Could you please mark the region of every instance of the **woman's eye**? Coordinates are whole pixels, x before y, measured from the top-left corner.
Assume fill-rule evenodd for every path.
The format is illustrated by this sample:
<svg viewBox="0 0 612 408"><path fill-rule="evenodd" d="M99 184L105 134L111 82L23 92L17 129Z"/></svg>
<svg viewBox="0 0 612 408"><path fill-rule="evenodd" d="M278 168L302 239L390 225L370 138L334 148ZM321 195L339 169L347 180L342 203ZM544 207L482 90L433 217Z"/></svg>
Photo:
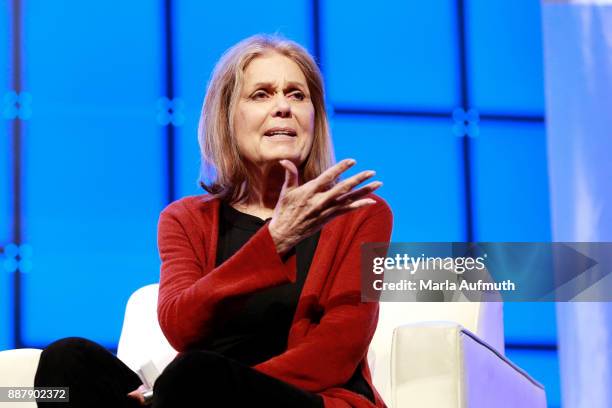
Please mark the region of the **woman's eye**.
<svg viewBox="0 0 612 408"><path fill-rule="evenodd" d="M302 92L296 91L298 92L294 92L290 95L291 97L301 101L302 100L304 100L305 96Z"/></svg>
<svg viewBox="0 0 612 408"><path fill-rule="evenodd" d="M253 99L261 99L267 96L267 93L264 91L256 91L252 96Z"/></svg>

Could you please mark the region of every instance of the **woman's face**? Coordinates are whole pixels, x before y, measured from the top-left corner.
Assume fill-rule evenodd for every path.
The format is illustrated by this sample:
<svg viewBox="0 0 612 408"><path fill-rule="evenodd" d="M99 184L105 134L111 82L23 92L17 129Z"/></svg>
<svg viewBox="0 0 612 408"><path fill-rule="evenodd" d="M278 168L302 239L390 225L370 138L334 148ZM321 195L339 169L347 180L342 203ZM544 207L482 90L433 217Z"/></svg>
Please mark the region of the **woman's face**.
<svg viewBox="0 0 612 408"><path fill-rule="evenodd" d="M314 109L305 77L298 65L289 58L275 52L270 52L252 60L246 68L241 92L234 114L234 126L236 141L241 155L250 162L258 166L275 163L282 159L289 159L299 166L305 161L312 147L314 131Z"/></svg>

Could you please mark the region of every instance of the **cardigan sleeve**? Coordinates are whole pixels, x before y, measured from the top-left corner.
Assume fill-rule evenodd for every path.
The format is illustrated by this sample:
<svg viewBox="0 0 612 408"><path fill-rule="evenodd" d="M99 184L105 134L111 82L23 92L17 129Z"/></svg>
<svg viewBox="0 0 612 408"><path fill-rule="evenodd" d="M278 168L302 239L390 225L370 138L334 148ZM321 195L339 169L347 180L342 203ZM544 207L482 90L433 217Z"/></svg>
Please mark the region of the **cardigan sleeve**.
<svg viewBox="0 0 612 408"><path fill-rule="evenodd" d="M366 303L361 302L360 248L362 243L371 242L389 242L392 226L392 212L382 199L361 223L335 275L325 309L318 325L309 331L303 339L285 352L253 367L261 372L311 392L319 392L334 386L341 386L347 382L365 356L369 345L375 331L378 319L378 302Z"/></svg>
<svg viewBox="0 0 612 408"><path fill-rule="evenodd" d="M158 229L158 247L162 263L158 303L158 318L161 329L171 345L178 351L183 351L210 333L216 308L221 300L253 292L264 288L295 281L295 270L285 265L278 254L267 225L263 227L231 257L214 269L203 264L214 265L214 261L204 261L196 254L197 242L202 236L199 226L172 207L161 212ZM204 239L212 234L209 229L204 235Z"/></svg>

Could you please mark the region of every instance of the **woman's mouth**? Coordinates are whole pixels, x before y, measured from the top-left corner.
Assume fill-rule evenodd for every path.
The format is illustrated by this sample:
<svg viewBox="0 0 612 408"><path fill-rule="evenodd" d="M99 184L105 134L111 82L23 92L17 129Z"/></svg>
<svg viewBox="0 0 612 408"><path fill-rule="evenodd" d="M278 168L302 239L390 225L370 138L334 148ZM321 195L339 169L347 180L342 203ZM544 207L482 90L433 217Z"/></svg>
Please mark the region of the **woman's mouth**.
<svg viewBox="0 0 612 408"><path fill-rule="evenodd" d="M297 136L297 132L292 128L286 127L276 127L269 129L263 134L268 137L281 138L292 138Z"/></svg>

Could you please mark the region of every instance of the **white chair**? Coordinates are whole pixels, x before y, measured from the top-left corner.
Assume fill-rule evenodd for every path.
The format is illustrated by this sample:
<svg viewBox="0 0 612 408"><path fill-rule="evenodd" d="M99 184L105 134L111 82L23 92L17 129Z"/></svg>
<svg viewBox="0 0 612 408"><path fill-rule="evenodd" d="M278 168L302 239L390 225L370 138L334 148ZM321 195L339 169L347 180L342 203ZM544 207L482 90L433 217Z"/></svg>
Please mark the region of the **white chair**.
<svg viewBox="0 0 612 408"><path fill-rule="evenodd" d="M17 349L13 350L0 351L0 387L33 387L34 383L34 378L40 356L41 350L37 349ZM35 402L0 402L0 408L36 408L37 406Z"/></svg>
<svg viewBox="0 0 612 408"><path fill-rule="evenodd" d="M159 373L170 363L177 353L168 342L162 332L158 322L157 315L158 284L150 284L139 289L132 294L127 303L123 325L116 355L132 370L137 371L151 361Z"/></svg>
<svg viewBox="0 0 612 408"><path fill-rule="evenodd" d="M379 322L368 356L373 375L374 384L390 407L478 408L484 407L509 408L546 408L546 398L544 388L523 371L504 357L502 303L457 302L451 303L394 303L382 302ZM163 335L157 321L156 312L158 285L153 283L138 290L128 300L117 356L135 371L146 365L145 376L154 371L161 372L176 354ZM0 385L4 384L11 375L13 365L22 367L24 373L30 373L13 385L31 384L39 354L14 350L0 353ZM25 404L16 404L10 408L25 408ZM0 408L9 407L0 403Z"/></svg>
<svg viewBox="0 0 612 408"><path fill-rule="evenodd" d="M455 302L451 303L381 302L379 323L370 347L369 354L374 383L389 407L396 408L411 407L430 408L514 408L519 407L546 408L546 395L543 387L522 370L504 357L503 324L503 302Z"/></svg>

